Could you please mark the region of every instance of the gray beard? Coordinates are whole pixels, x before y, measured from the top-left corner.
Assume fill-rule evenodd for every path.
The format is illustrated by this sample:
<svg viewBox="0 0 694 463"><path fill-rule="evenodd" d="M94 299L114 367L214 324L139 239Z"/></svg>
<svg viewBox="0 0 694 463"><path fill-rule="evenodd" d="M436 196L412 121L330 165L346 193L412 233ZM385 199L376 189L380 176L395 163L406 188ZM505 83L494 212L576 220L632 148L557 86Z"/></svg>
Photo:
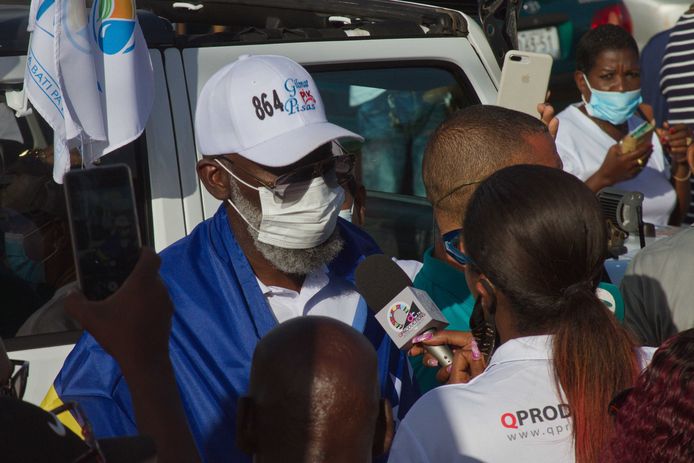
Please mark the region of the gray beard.
<svg viewBox="0 0 694 463"><path fill-rule="evenodd" d="M243 197L237 184L233 180L230 184L230 192L231 200L248 222L246 227L256 249L278 270L286 274L307 275L332 261L343 248L344 242L337 227L326 241L312 248L302 249L288 249L258 241L258 232L254 229L259 229L262 219L262 210Z"/></svg>

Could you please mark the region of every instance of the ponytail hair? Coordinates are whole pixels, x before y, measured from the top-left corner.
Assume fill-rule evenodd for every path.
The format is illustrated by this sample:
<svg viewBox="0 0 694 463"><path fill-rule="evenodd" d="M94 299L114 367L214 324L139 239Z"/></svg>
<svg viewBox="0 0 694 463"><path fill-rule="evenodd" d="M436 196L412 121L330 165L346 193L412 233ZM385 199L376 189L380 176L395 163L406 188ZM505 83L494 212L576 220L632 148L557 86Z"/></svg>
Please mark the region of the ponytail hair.
<svg viewBox="0 0 694 463"><path fill-rule="evenodd" d="M632 385L640 369L635 354L635 346L628 332L619 325L615 317L595 294L595 288L588 288L582 291L566 294L562 302L563 308L559 321L554 331L553 352L553 363L559 394L563 394L571 411L576 462L595 462L612 436L613 426L607 412L609 402L616 393Z"/></svg>
<svg viewBox="0 0 694 463"><path fill-rule="evenodd" d="M465 250L478 268L508 298L517 332L527 335L553 334L553 364L557 391L570 407L576 462L595 462L612 434L612 424L607 412L608 404L615 393L633 384L638 372L634 341L595 294L607 250L606 227L595 195L577 178L560 170L541 166L517 165L500 170L483 182L472 197L464 223Z"/></svg>

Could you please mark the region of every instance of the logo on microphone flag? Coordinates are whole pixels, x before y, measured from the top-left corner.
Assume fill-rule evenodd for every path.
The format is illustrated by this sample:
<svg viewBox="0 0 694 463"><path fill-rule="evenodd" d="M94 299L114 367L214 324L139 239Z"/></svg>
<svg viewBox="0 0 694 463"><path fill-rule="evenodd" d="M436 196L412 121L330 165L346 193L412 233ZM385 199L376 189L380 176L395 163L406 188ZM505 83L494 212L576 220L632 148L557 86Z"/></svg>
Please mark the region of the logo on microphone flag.
<svg viewBox="0 0 694 463"><path fill-rule="evenodd" d="M414 302L410 304L403 302L397 302L392 304L388 310L388 320L391 326L395 331L400 332L407 331L408 326L417 321L421 318L421 312Z"/></svg>
<svg viewBox="0 0 694 463"><path fill-rule="evenodd" d="M153 72L148 50L136 17L134 0L94 0L91 12L87 15L85 0L32 0L28 30L32 32L27 58L24 82L25 94L34 107L54 130L54 180L59 183L70 168L69 148L79 148L83 162L87 167L100 157L128 143L138 137L144 128L153 103Z"/></svg>

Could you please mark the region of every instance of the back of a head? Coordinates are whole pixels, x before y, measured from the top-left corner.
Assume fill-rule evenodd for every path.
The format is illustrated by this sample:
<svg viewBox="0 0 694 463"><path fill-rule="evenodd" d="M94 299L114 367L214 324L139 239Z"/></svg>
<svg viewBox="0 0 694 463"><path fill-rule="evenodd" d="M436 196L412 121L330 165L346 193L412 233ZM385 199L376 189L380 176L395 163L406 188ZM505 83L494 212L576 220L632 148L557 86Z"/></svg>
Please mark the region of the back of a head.
<svg viewBox="0 0 694 463"><path fill-rule="evenodd" d="M606 228L597 200L591 191L577 178L558 169L527 165L517 165L500 170L480 185L471 200L464 223L465 252L474 260L476 266L509 301L517 332L521 335L554 334L552 356L556 383L571 409L576 458L578 462L595 461L611 432L611 424L605 411L612 396L615 392L631 384L638 370L630 337L595 294L606 252Z"/></svg>
<svg viewBox="0 0 694 463"><path fill-rule="evenodd" d="M615 419L616 432L606 457L605 461L616 462L628 461L635 463L659 461L666 461L672 463L694 462L694 329L689 329L672 337L663 343L654 355L650 364L643 372L617 412Z"/></svg>
<svg viewBox="0 0 694 463"><path fill-rule="evenodd" d="M560 314L559 302L563 294L573 285L584 282L594 288L598 282L606 249L606 230L598 202L593 194L579 179L558 169L529 165L518 165L499 170L480 185L471 200L465 220L465 249L481 267L482 271L509 297L517 311L518 329L522 332L545 330L556 324Z"/></svg>
<svg viewBox="0 0 694 463"><path fill-rule="evenodd" d="M502 107L487 105L474 105L462 109L454 114L438 127L429 140L423 159L423 178L429 201L442 213L455 220L459 220L460 215L464 214L467 204L476 184L501 168L517 163L534 163L539 154L534 152L526 137L537 134L548 134L547 126L538 119L523 113Z"/></svg>
<svg viewBox="0 0 694 463"><path fill-rule="evenodd" d="M379 414L380 392L377 374L377 357L374 349L365 337L348 325L330 318L310 316L293 319L281 324L266 335L256 347L252 365L248 397L252 401L254 430L253 452L258 456L282 455L283 461L338 461L337 457L348 455L371 454L376 424Z"/></svg>

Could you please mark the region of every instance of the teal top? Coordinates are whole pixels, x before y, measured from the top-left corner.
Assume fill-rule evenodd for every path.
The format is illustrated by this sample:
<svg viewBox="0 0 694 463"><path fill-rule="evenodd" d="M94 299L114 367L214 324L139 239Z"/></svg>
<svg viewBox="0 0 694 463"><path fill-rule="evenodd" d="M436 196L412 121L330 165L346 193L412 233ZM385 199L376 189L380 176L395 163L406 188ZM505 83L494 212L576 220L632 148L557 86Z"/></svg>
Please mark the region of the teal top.
<svg viewBox="0 0 694 463"><path fill-rule="evenodd" d="M433 246L425 251L423 258L423 265L413 281L413 287L426 291L442 312L450 323L447 329L452 330L469 331L469 319L474 307L474 300L467 286L464 272L433 256ZM440 385L435 376L438 368L428 368L422 364L422 356L409 358L414 371L415 377L422 394Z"/></svg>

